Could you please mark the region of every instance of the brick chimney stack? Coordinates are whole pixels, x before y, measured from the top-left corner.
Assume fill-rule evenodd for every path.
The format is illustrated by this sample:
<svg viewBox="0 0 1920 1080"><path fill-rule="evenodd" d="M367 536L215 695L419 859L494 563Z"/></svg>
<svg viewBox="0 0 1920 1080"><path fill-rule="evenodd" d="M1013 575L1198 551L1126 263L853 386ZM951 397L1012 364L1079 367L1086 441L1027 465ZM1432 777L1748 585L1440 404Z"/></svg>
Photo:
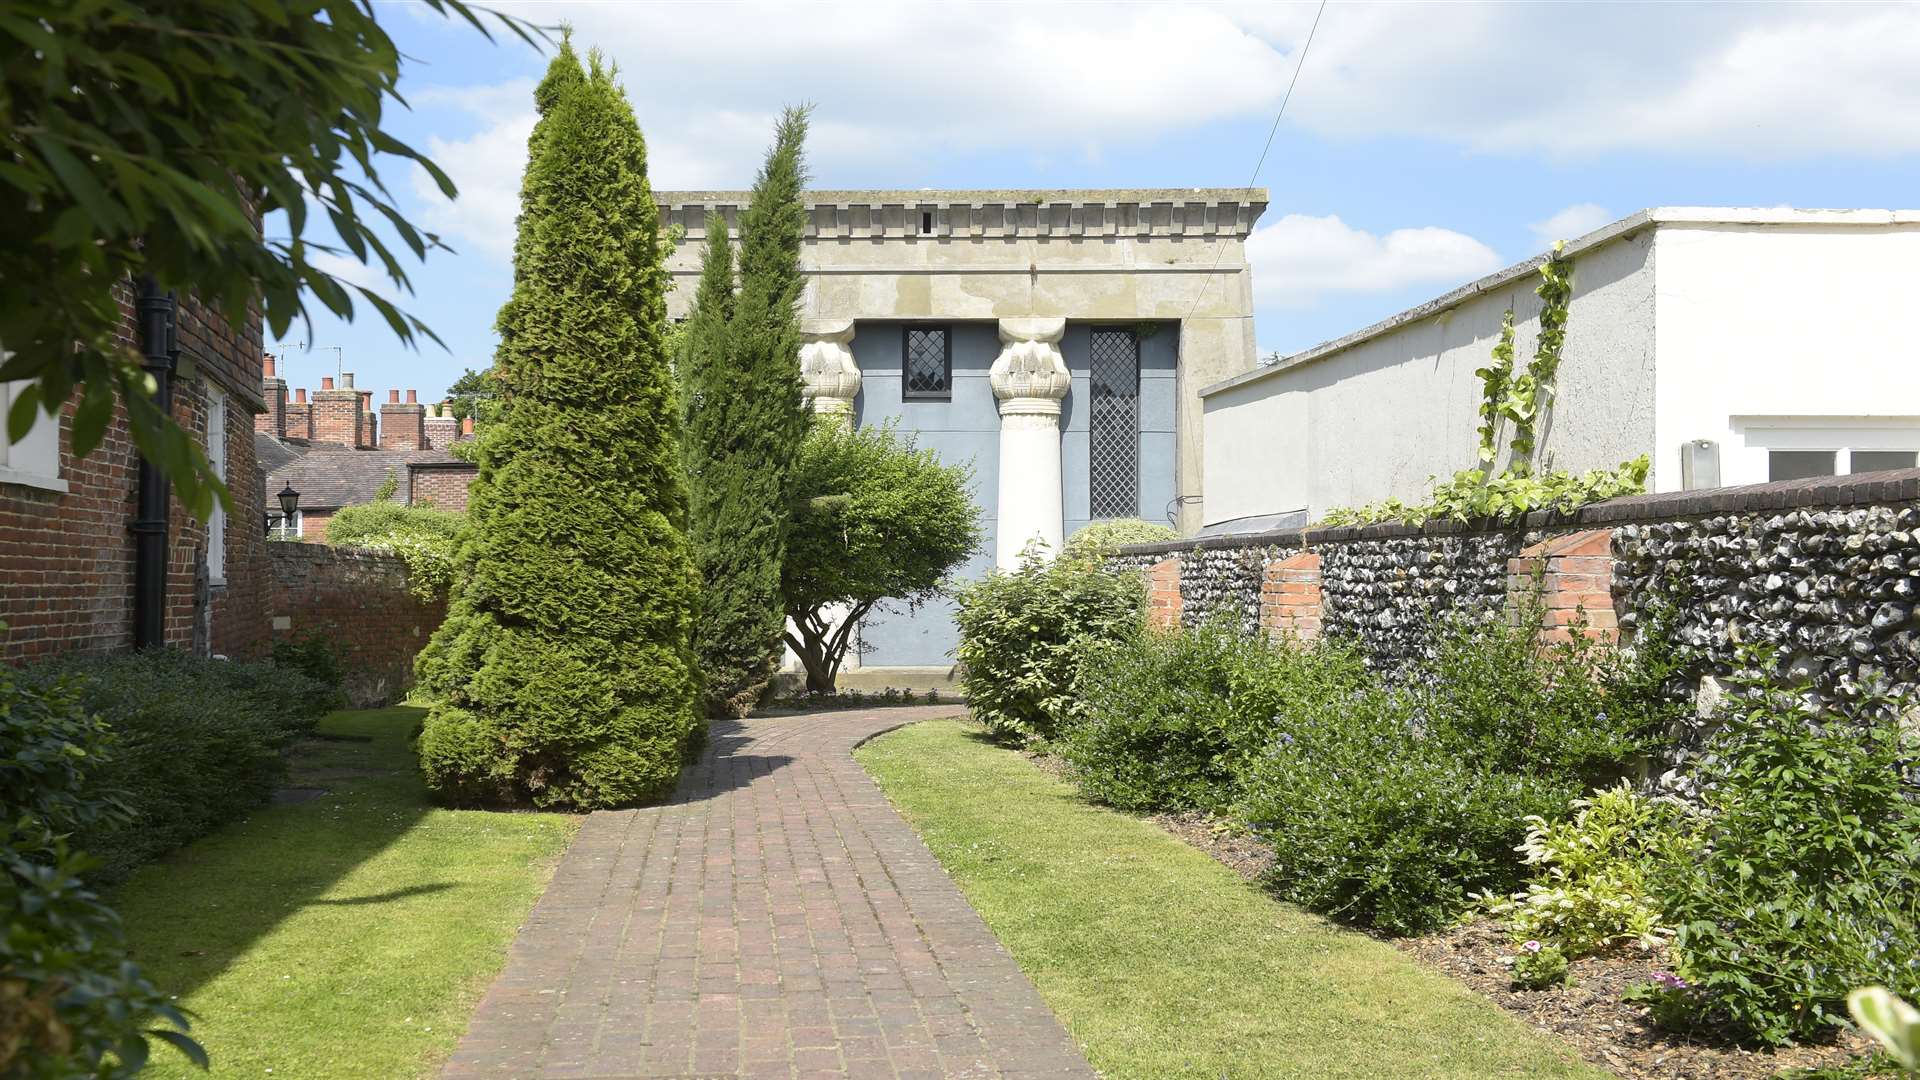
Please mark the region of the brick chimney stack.
<svg viewBox="0 0 1920 1080"><path fill-rule="evenodd" d="M285 438L311 441L313 437L312 409L308 399L308 391L303 388L294 391L293 400L286 405L285 418Z"/></svg>
<svg viewBox="0 0 1920 1080"><path fill-rule="evenodd" d="M341 373L340 386L336 388L332 377L323 377L321 387L313 394L312 415L312 441L352 448L362 445L361 436L365 428L364 415L364 397L353 386L353 373Z"/></svg>
<svg viewBox="0 0 1920 1080"><path fill-rule="evenodd" d="M426 428L426 407L418 403L416 390L407 390L405 404L400 401L400 390L389 390L389 400L380 407L380 448L387 450L420 450L428 447Z"/></svg>
<svg viewBox="0 0 1920 1080"><path fill-rule="evenodd" d="M458 437L459 421L454 417L451 402L443 402L429 407L424 422L423 437L427 448L446 450Z"/></svg>
<svg viewBox="0 0 1920 1080"><path fill-rule="evenodd" d="M267 409L254 417L257 432L269 434L276 438L285 438L287 433L287 383L277 373L276 357L270 353L263 353L262 397Z"/></svg>

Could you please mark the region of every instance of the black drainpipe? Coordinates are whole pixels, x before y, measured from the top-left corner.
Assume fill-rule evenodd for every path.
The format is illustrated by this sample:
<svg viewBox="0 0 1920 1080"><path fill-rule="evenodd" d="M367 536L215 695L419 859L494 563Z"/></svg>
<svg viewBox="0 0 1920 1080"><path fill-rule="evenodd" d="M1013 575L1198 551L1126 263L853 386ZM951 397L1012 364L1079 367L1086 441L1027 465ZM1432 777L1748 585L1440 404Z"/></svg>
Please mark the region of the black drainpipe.
<svg viewBox="0 0 1920 1080"><path fill-rule="evenodd" d="M137 514L130 526L135 538L134 599L134 646L140 648L163 646L165 639L167 548L169 524L170 485L164 473L143 453L138 463ZM173 375L177 353L175 334L175 300L171 294L162 292L151 278L141 278L136 308L143 368L155 380L155 402L165 414L171 415Z"/></svg>

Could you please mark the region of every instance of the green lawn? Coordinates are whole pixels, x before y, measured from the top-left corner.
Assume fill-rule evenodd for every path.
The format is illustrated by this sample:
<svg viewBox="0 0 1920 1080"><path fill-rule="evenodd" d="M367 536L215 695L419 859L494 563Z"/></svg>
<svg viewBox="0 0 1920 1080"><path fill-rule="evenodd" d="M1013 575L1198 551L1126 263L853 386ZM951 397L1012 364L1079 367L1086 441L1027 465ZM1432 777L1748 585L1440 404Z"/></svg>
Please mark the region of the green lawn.
<svg viewBox="0 0 1920 1080"><path fill-rule="evenodd" d="M867 744L856 755L915 827L1104 1075L1112 1079L1171 1077L1603 1077L1561 1047L1439 974L1424 971L1390 946L1276 902L1206 855L1149 823L1086 804L1068 786L1012 752L992 746L962 721L918 723Z"/></svg>
<svg viewBox="0 0 1920 1080"><path fill-rule="evenodd" d="M399 1078L427 1074L450 1052L487 982L502 964L508 944L578 825L565 815L452 811L431 807L414 769L409 739L422 710L393 708L335 714L322 723L323 735L367 740L304 743L296 759L292 784L329 790L311 801L268 808L136 873L115 896L137 956L151 978L195 1014L193 1033L211 1053L214 1076ZM156 1048L154 1076L200 1076L178 1054Z"/></svg>

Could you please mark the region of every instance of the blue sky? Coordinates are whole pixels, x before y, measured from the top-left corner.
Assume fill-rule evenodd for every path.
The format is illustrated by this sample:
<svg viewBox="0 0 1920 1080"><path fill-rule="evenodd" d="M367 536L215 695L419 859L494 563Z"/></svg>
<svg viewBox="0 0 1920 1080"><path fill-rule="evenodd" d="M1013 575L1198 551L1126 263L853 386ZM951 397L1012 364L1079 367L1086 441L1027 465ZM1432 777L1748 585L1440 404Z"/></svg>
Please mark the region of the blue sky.
<svg viewBox="0 0 1920 1080"><path fill-rule="evenodd" d="M1365 4L1330 0L1259 180L1272 199L1251 244L1261 351L1288 353L1356 328L1632 211L1654 205L1913 207L1920 161L1920 5L1666 4ZM600 46L617 64L647 136L656 188L747 187L783 104L815 105L810 167L821 188L1245 186L1315 15L1316 4L982 3L666 3L496 3L542 24L571 23L579 46ZM510 288L512 223L534 85L547 59L510 37L494 44L414 3L381 3L380 16L410 59L400 86L414 108L392 114L388 128L444 165L463 191L450 205L410 165L391 164L384 175L406 212L454 246L413 269L414 295L397 297L447 342L409 350L368 310L350 324L316 313L309 351L285 349L291 385L312 387L340 361L368 389L415 388L432 401L461 370L489 362L494 314ZM391 292L373 273L338 262L335 273ZM286 345L310 340L297 321Z"/></svg>

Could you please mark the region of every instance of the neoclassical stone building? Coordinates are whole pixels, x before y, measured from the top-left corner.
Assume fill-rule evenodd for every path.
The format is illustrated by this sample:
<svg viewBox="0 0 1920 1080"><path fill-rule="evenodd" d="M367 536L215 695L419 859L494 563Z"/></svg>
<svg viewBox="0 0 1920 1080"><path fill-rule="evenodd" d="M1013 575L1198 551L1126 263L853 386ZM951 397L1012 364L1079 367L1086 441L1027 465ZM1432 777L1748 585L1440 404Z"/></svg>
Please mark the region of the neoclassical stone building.
<svg viewBox="0 0 1920 1080"><path fill-rule="evenodd" d="M947 460L973 462L989 540L968 573L1015 564L1021 549L1036 538L1056 550L1064 536L1092 520L1121 517L1170 520L1189 532L1202 520L1200 388L1255 366L1250 282L1243 243L1267 204L1264 189L1167 189L1163 190L921 190L809 192L804 268L802 372L816 411L848 412L859 425L893 420ZM904 683L911 667L921 685L950 667L955 635L947 608L871 615L861 632L863 668L875 684ZM680 238L669 264L675 282L669 314L684 318L695 290L709 209L736 227L747 191L656 192L666 226Z"/></svg>

